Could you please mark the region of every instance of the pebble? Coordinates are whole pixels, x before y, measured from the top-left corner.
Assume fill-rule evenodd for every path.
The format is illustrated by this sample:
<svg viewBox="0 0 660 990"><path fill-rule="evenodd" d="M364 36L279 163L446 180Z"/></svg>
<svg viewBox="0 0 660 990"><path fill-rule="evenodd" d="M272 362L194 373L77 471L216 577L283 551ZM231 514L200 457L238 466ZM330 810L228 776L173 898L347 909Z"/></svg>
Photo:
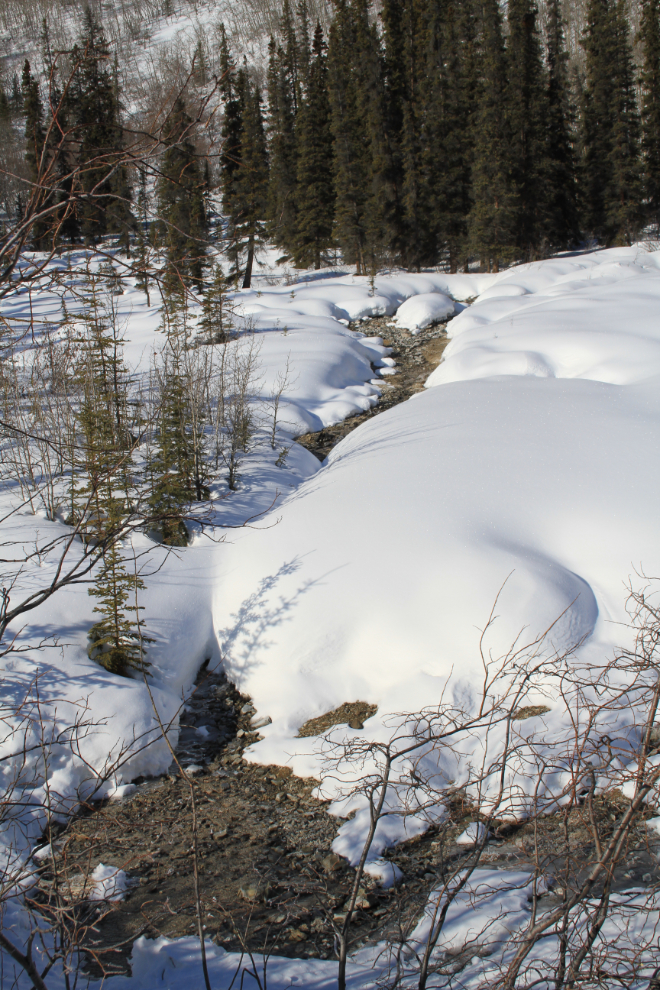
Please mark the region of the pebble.
<svg viewBox="0 0 660 990"><path fill-rule="evenodd" d="M341 868L344 862L343 858L334 853L331 853L322 860L322 865L325 871L329 873Z"/></svg>
<svg viewBox="0 0 660 990"><path fill-rule="evenodd" d="M252 880L248 880L239 886L239 893L244 900L250 903L258 903L266 900L269 892L269 884L261 884Z"/></svg>

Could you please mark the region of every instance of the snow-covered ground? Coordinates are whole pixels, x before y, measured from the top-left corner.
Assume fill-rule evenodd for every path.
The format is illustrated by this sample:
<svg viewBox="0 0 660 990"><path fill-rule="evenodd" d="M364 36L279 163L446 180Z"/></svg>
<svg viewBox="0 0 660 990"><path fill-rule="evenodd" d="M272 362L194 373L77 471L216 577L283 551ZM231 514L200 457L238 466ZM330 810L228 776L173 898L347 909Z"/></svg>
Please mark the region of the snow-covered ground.
<svg viewBox="0 0 660 990"><path fill-rule="evenodd" d="M309 738L296 738L301 723L347 701L363 700L379 706L362 733L385 741L392 732L392 716L437 704L442 694L468 710L477 702L483 677L478 638L499 592L498 615L486 645L499 656L520 636L530 642L552 626L549 641L560 652L580 643L572 662L601 670L625 636L625 582L636 569L660 574L659 462L660 414L660 253L635 247L551 259L493 275L385 274L372 280L326 270L292 284L261 284L234 297L240 326L249 322L260 339L264 402L288 359L292 378L281 415L289 434L318 429L377 402L380 387L372 366L390 373L392 362L381 340L356 334L346 323L372 315L394 315L405 300L412 330L453 299L457 314L447 327L451 341L425 392L363 424L337 446L323 465L295 445L282 469L274 464L278 452L262 446L248 461L241 489L218 509L218 522L236 524L277 497L273 511L250 528L231 530L222 544L198 535L191 547L154 568L141 602L149 636L154 696L165 719L174 713L204 658L220 665L271 722L247 755L256 762L289 764L297 774L323 776L322 756ZM61 650L5 659L4 689L18 696L39 666L42 695L63 721L82 698L107 725L91 739L86 758L100 765L110 748L153 727L151 704L144 684L112 676L88 659L86 649L92 604L84 587L64 591L28 617L23 643L57 632ZM136 946L133 987L179 986L197 963L197 949L188 939L175 946L162 941ZM119 298L131 365L142 368L157 339L158 311L135 289ZM571 722L554 677L546 671L524 700L551 709L528 725L539 747L561 737ZM331 986L334 971L330 962L282 960L268 972L271 985ZM24 318L31 300L37 319L57 320L61 301L46 293L4 300L1 311L10 319ZM459 756L447 750L437 765L441 780L460 782L481 752L483 737L477 734ZM120 786L138 774L163 772L171 757L161 743L130 760L111 786ZM61 755L56 784L59 792L72 798L89 772L82 761ZM12 540L63 525L23 513L9 520ZM364 823L359 811L337 839L336 850L355 860ZM378 848L424 826L413 818L390 825ZM352 986L368 986L374 956L354 960ZM212 963L220 985L236 961L215 948ZM635 735L633 710L609 730ZM562 773L548 774L547 791L562 787ZM341 727L333 738L359 737L359 731ZM48 561L26 582L48 577ZM525 805L525 782L519 779L518 810ZM337 803L345 816L353 806Z"/></svg>

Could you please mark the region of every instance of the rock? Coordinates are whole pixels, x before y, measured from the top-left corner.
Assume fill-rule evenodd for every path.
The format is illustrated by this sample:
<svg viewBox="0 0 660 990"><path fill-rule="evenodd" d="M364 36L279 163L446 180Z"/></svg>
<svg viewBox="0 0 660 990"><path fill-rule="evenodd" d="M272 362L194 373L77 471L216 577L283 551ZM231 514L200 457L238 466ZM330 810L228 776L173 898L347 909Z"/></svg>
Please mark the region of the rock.
<svg viewBox="0 0 660 990"><path fill-rule="evenodd" d="M204 767L197 764L192 764L187 766L183 766L184 773L190 776L194 776L204 772Z"/></svg>
<svg viewBox="0 0 660 990"><path fill-rule="evenodd" d="M321 864L326 872L330 873L339 869L343 866L344 862L343 858L334 853L331 853L323 859Z"/></svg>
<svg viewBox="0 0 660 990"><path fill-rule="evenodd" d="M260 903L267 899L269 892L269 885L261 883L258 881L249 879L243 882L239 887L239 893L242 898L249 903Z"/></svg>
<svg viewBox="0 0 660 990"><path fill-rule="evenodd" d="M368 910L375 906L378 902L377 894L367 893L363 888L359 888L358 893L354 907L354 910ZM350 907L350 897L343 906L343 912L347 913Z"/></svg>
<svg viewBox="0 0 660 990"><path fill-rule="evenodd" d="M285 800L287 796L285 792L278 792L275 797L275 802L280 803Z"/></svg>
<svg viewBox="0 0 660 990"><path fill-rule="evenodd" d="M348 725L351 729L362 730L364 726L363 722L358 718L353 718L349 720Z"/></svg>
<svg viewBox="0 0 660 990"><path fill-rule="evenodd" d="M288 941L295 942L301 942L307 940L307 934L303 931L299 929L294 929L289 932L288 937Z"/></svg>
<svg viewBox="0 0 660 990"><path fill-rule="evenodd" d="M264 727L272 723L272 719L269 715L255 719L251 719L250 728L254 730Z"/></svg>
<svg viewBox="0 0 660 990"><path fill-rule="evenodd" d="M252 714L256 712L256 711L252 703L248 702L240 709L240 714L244 715L247 714Z"/></svg>

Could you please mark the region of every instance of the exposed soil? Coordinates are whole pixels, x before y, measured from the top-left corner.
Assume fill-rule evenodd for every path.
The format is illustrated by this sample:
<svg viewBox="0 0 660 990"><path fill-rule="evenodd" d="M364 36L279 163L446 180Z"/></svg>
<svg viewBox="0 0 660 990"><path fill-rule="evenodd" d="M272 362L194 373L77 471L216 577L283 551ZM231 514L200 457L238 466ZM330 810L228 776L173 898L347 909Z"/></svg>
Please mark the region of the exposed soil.
<svg viewBox="0 0 660 990"><path fill-rule="evenodd" d="M247 764L242 749L258 737L251 724L255 709L222 676L202 671L184 717L179 758L192 780L197 804L200 889L206 936L230 950L272 951L284 956L330 958L333 954L332 920L341 923L355 871L329 848L341 822L327 813L327 805L312 796L318 781L293 777L289 768ZM94 937L97 949L115 948L104 972L128 972L132 943L139 935L177 937L196 934L196 918L193 891L192 812L189 786L174 764L167 776L139 783L133 797L88 808L54 841L60 880L80 890L99 862L126 870L133 883L127 897L106 914L100 913ZM368 942L397 937L415 923L433 885L469 858L470 850L455 840L478 815L459 792L449 804L450 821L384 853L404 874L394 891L382 891L371 878L365 876L352 929L354 950ZM564 822L561 814L549 815L535 824L512 825L504 822L494 829L479 865L504 870L534 870L535 859L556 876L569 862L573 883L578 883L594 845L587 814L581 807L569 816L569 850L563 846ZM633 836L615 876L615 891L633 883L648 886L660 883L660 840L650 840L642 823ZM374 713L374 707L358 700L303 725L301 735L312 735L340 722L363 721ZM596 813L604 838L617 826L625 801L614 798L597 803ZM473 946L467 956L447 956L447 972L458 972L478 950ZM42 867L41 886L46 893L52 880L51 864ZM544 894L545 904L557 903L561 890ZM518 712L519 719L535 717L530 709ZM99 975L95 962L89 972Z"/></svg>
<svg viewBox="0 0 660 990"><path fill-rule="evenodd" d="M382 376L382 395L377 404L368 410L350 417L335 426L325 428L319 432L306 434L296 438L296 442L307 448L321 460L325 459L336 444L362 423L423 390L425 380L440 362L448 340L446 333L446 322L435 324L414 335L397 327L393 317L378 317L352 324L352 329L359 330L369 336L381 336L385 345L392 348L390 356L396 360L395 374ZM374 369L374 378L380 376L380 372Z"/></svg>

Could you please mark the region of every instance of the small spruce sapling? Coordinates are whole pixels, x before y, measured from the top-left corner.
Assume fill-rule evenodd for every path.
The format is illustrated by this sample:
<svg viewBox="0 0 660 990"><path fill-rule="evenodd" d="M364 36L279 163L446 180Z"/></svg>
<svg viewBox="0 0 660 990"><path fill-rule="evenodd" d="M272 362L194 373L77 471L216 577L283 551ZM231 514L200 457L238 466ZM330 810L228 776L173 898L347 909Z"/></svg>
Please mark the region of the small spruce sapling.
<svg viewBox="0 0 660 990"><path fill-rule="evenodd" d="M229 318L231 313L227 301L227 284L221 267L219 263L215 268L212 281L208 287L204 296L200 327L206 339L211 343L223 343L228 339L231 332L232 325Z"/></svg>

